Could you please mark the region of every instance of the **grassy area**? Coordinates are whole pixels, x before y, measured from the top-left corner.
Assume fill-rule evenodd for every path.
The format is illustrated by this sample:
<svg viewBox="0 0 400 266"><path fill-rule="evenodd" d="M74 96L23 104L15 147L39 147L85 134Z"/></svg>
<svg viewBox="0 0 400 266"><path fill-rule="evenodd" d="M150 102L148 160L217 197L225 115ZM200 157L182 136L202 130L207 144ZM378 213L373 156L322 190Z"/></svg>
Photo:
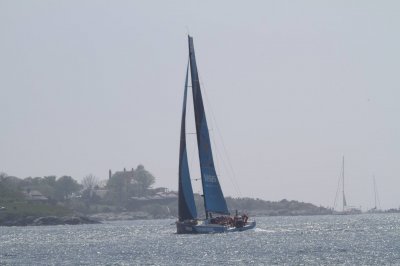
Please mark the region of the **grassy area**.
<svg viewBox="0 0 400 266"><path fill-rule="evenodd" d="M30 216L36 217L45 216L64 216L71 215L72 211L65 207L58 205L45 202L34 202L26 200L21 192L15 189L7 189L1 186L0 187L0 220L6 219L10 219L19 218Z"/></svg>
<svg viewBox="0 0 400 266"><path fill-rule="evenodd" d="M62 206L56 205L51 205L47 203L36 202L20 201L12 201L14 202L0 200L0 205L6 209L0 210L0 219L14 217L12 218L21 217L32 216L36 217L45 216L64 216L71 215L72 211Z"/></svg>

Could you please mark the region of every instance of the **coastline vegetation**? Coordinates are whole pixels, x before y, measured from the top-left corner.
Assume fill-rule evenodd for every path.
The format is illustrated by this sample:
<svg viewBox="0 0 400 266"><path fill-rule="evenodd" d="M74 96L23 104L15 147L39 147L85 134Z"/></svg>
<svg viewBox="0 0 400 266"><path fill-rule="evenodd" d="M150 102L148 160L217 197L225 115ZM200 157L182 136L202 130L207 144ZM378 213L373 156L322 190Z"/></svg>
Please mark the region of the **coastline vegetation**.
<svg viewBox="0 0 400 266"><path fill-rule="evenodd" d="M109 175L109 180L101 181L93 175L87 175L79 182L70 176L63 176L59 177L53 176L17 178L0 172L0 225L6 224L13 220L28 218L32 220L42 217L49 217L86 216L101 220L138 219L171 218L178 216L177 192L170 191L166 188L153 188L156 178L140 164L136 169L120 171ZM253 216L277 216L300 215L324 215L333 213L332 209L313 205L313 204L284 199L276 202L250 198L238 198L226 197L227 203L232 213L236 210L249 213ZM203 212L203 201L201 195L195 194L195 199L199 214Z"/></svg>

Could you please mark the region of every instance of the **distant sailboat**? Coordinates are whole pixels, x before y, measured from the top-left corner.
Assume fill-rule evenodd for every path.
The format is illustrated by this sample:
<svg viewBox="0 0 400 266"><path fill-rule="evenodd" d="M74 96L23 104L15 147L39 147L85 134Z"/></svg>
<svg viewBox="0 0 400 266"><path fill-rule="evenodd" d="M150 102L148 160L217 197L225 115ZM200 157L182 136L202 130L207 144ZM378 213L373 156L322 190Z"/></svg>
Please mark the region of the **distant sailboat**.
<svg viewBox="0 0 400 266"><path fill-rule="evenodd" d="M345 193L345 173L344 155L342 158L342 165L341 176L338 183L338 188L335 199L334 208L334 210L337 206L338 198L338 194L340 187L340 183L341 185L341 192L342 202L342 206L341 210L337 211L336 214L357 214L361 213L361 209L353 206L349 206L347 203Z"/></svg>
<svg viewBox="0 0 400 266"><path fill-rule="evenodd" d="M179 218L176 223L177 229L177 233L190 233L194 234L203 233L218 233L225 232L242 231L254 228L257 225L255 221L248 221L247 215L236 215L231 217L215 170L209 134L200 86L192 37L188 36L189 48L189 62L187 67L185 83L182 115L179 160L179 197L178 201L179 213ZM205 213L206 219L199 219L197 213L190 176L187 154L186 141L186 107L189 69L190 67L191 83L194 107L196 130L200 167Z"/></svg>
<svg viewBox="0 0 400 266"><path fill-rule="evenodd" d="M377 213L381 212L380 207L380 202L378 193L376 183L375 176L373 176L373 183L374 199L374 207L371 209L367 211L370 213Z"/></svg>

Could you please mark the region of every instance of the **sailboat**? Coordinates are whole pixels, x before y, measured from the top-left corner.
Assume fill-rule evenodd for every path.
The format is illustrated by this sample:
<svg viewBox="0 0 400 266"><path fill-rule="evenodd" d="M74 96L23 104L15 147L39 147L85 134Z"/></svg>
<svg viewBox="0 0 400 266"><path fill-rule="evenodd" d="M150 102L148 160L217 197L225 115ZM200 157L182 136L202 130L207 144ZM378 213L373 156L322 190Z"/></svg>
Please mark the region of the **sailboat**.
<svg viewBox="0 0 400 266"><path fill-rule="evenodd" d="M343 215L350 214L359 214L361 213L361 209L354 206L351 206L347 204L345 193L345 184L344 180L345 176L344 173L345 173L344 155L342 158L342 166L341 177L338 184L338 188L337 193L339 190L339 186L341 182L342 187L341 191L342 197L342 209L339 211L335 213L337 214L345 214ZM334 207L335 209L337 201L337 197L336 195Z"/></svg>
<svg viewBox="0 0 400 266"><path fill-rule="evenodd" d="M236 216L231 216L226 203L216 172L214 164L209 133L203 102L196 62L193 40L192 36L188 36L189 52L189 62L187 66L184 91L183 106L181 124L179 159L179 196L178 201L179 217L176 223L178 234L186 234L219 233L227 232L242 231L255 228L257 222L253 221L249 221L247 215L239 215L236 210ZM186 110L189 70L190 69L191 82L196 130L203 195L205 214L205 219L199 218L196 207L193 192L188 162L186 143Z"/></svg>
<svg viewBox="0 0 400 266"><path fill-rule="evenodd" d="M380 209L380 202L378 192L377 190L375 176L373 176L373 181L374 197L374 207L372 209L368 210L368 213L378 213L383 212Z"/></svg>

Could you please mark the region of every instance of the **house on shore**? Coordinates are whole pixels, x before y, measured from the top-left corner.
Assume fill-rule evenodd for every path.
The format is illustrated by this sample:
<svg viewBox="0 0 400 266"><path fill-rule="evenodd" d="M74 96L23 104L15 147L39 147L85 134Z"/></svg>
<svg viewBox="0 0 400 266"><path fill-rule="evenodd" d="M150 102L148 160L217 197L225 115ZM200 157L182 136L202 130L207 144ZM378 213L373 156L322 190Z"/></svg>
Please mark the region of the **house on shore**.
<svg viewBox="0 0 400 266"><path fill-rule="evenodd" d="M30 201L41 202L47 202L49 199L40 192L37 190L35 190L27 189L23 191L24 196L26 200Z"/></svg>

